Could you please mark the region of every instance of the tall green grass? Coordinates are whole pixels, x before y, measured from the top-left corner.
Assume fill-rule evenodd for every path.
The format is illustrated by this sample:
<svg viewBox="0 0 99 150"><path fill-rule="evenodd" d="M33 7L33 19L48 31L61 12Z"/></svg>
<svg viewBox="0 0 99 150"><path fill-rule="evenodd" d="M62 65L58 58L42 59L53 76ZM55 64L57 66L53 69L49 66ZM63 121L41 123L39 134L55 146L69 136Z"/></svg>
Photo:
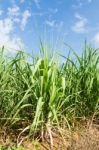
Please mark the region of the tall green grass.
<svg viewBox="0 0 99 150"><path fill-rule="evenodd" d="M46 131L50 134L51 132L51 128L55 126L59 127L64 124L70 127L74 120L86 118L95 118L99 117L99 53L98 49L94 49L86 45L82 53L82 56L78 56L71 48L71 53L75 58L74 60L69 57L71 56L66 57L57 55L58 56L52 56L47 53L47 49L42 46L42 53L43 53L42 57L34 57L27 54L21 51L18 52L15 56L9 57L6 56L3 49L0 50L0 126L8 127L10 128L14 127L18 129L22 128L22 132L25 132L27 129L29 135L34 135L34 136L38 133L43 135ZM61 64L60 62L60 57L63 57L65 63Z"/></svg>

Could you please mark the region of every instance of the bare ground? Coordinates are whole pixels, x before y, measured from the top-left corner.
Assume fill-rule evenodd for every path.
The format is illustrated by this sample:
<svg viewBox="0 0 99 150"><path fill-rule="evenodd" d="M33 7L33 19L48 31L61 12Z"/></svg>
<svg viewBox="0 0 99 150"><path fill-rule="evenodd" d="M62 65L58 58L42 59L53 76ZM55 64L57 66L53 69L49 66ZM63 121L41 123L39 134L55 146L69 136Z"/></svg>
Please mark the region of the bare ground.
<svg viewBox="0 0 99 150"><path fill-rule="evenodd" d="M72 131L66 130L63 133L63 135L57 134L54 131L52 134L52 142L49 136L48 136L45 138L40 143L40 141L36 139L34 141L26 140L22 140L24 141L19 144L25 148L25 150L99 150L99 126L91 125L93 126L81 128L76 128L73 130ZM17 136L12 134L12 136L7 136L9 135L5 133L7 132L3 130L0 130L0 145L4 146L7 150L7 147L11 146L16 145L16 142ZM52 146L51 144L52 143Z"/></svg>

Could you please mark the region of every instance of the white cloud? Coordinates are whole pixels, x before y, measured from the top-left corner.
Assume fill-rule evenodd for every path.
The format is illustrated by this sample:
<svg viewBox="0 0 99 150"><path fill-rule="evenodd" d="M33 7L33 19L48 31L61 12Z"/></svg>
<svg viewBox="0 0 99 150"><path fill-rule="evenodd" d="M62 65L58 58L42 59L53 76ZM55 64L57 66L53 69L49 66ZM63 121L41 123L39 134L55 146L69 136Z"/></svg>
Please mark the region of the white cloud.
<svg viewBox="0 0 99 150"><path fill-rule="evenodd" d="M1 28L0 32L3 33L7 33L7 34L13 30L13 23L11 19L9 18L7 18L3 20L0 20L0 30Z"/></svg>
<svg viewBox="0 0 99 150"><path fill-rule="evenodd" d="M20 8L18 6L14 6L10 8L8 8L8 14L10 17L13 16L19 16L20 12Z"/></svg>
<svg viewBox="0 0 99 150"><path fill-rule="evenodd" d="M72 27L72 30L75 32L80 33L84 33L86 30L86 26L88 22L88 20L84 17L82 17L78 12L77 14L76 12L75 17L77 19L77 23L76 21L75 23Z"/></svg>
<svg viewBox="0 0 99 150"><path fill-rule="evenodd" d="M55 25L55 20L50 21L46 20L45 24L51 27L54 27Z"/></svg>
<svg viewBox="0 0 99 150"><path fill-rule="evenodd" d="M13 23L17 23L19 26L19 24L21 20L21 14L20 9L17 5L13 5L13 7L9 7L7 13L8 16L11 20L12 18ZM15 25L15 27L16 27L16 26Z"/></svg>
<svg viewBox="0 0 99 150"><path fill-rule="evenodd" d="M88 3L89 3L89 4L93 2L93 0L76 0L74 4L72 6L73 9L80 9L80 8Z"/></svg>
<svg viewBox="0 0 99 150"><path fill-rule="evenodd" d="M79 14L79 13L75 13L75 18L76 18L80 20L84 18Z"/></svg>
<svg viewBox="0 0 99 150"><path fill-rule="evenodd" d="M0 10L0 17L3 13L3 10Z"/></svg>
<svg viewBox="0 0 99 150"><path fill-rule="evenodd" d="M61 29L64 23L65 22L61 21L56 23L56 27L59 31Z"/></svg>
<svg viewBox="0 0 99 150"><path fill-rule="evenodd" d="M18 24L19 27L20 25L21 30L24 30L27 23L28 19L31 15L30 11L28 10L23 11L25 12L21 12L19 7L16 5L12 6L14 7L9 7L8 10L7 14L9 18L10 18L14 21L13 22Z"/></svg>
<svg viewBox="0 0 99 150"><path fill-rule="evenodd" d="M17 36L13 33L15 32L15 28L18 26L19 28L20 26L23 31L27 23L28 19L31 15L32 14L28 11L30 10L26 10L22 13L20 9L17 5L14 4L13 6L8 8L7 14L7 18L6 16L5 18L0 20L0 47L5 46L7 50L12 50L10 51L15 52L15 50L19 50L21 46L22 48L24 45L20 37ZM13 0L12 2L14 2Z"/></svg>
<svg viewBox="0 0 99 150"><path fill-rule="evenodd" d="M97 32L94 37L93 40L96 46L99 46L99 32Z"/></svg>
<svg viewBox="0 0 99 150"><path fill-rule="evenodd" d="M22 30L24 30L29 18L31 15L31 14L29 10L25 10L22 15L22 17L21 26L20 26Z"/></svg>
<svg viewBox="0 0 99 150"><path fill-rule="evenodd" d="M79 4L74 4L73 3L72 8L77 9L82 7L83 3L81 2L77 3Z"/></svg>
<svg viewBox="0 0 99 150"><path fill-rule="evenodd" d="M20 38L14 36L13 37L11 33L12 33L14 26L13 21L9 18L5 18L4 20L0 20L0 47L4 46L8 49L7 50L13 49L14 50L18 50L20 45L21 46L22 46L22 42Z"/></svg>
<svg viewBox="0 0 99 150"><path fill-rule="evenodd" d="M63 25L63 21L58 22L55 20L49 20L51 21L47 20L45 22L46 25L52 28L56 28L56 29L60 30Z"/></svg>
<svg viewBox="0 0 99 150"><path fill-rule="evenodd" d="M38 9L40 8L40 0L33 0L35 4Z"/></svg>

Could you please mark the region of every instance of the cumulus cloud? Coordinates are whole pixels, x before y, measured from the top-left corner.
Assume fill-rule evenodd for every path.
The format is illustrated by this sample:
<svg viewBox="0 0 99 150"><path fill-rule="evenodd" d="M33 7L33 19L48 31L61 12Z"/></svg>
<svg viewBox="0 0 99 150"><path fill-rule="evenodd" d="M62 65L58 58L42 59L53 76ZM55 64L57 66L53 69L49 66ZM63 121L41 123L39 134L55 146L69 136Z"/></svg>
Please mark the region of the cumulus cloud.
<svg viewBox="0 0 99 150"><path fill-rule="evenodd" d="M0 32L5 34L6 32L7 34L13 30L13 23L11 19L9 18L7 18L3 20L0 20Z"/></svg>
<svg viewBox="0 0 99 150"><path fill-rule="evenodd" d="M82 2L78 2L80 3L74 4L73 3L72 8L77 9L82 7L83 3Z"/></svg>
<svg viewBox="0 0 99 150"><path fill-rule="evenodd" d="M75 32L80 33L84 33L86 30L86 26L88 22L87 18L83 17L78 13L77 14L76 12L75 17L77 20L72 27L72 30Z"/></svg>
<svg viewBox="0 0 99 150"><path fill-rule="evenodd" d="M13 50L17 50L20 48L18 47L22 45L22 42L20 38L14 36L13 39L11 35L11 34L13 30L13 26L14 26L13 22L10 18L6 18L2 20L0 20L0 47L5 46L8 50L13 49Z"/></svg>
<svg viewBox="0 0 99 150"><path fill-rule="evenodd" d="M45 23L46 25L52 28L54 28L60 30L63 25L63 21L58 22L55 20L46 20Z"/></svg>
<svg viewBox="0 0 99 150"><path fill-rule="evenodd" d="M46 20L45 24L51 27L54 27L55 25L55 20L49 21L50 20Z"/></svg>
<svg viewBox="0 0 99 150"><path fill-rule="evenodd" d="M25 10L22 15L21 28L23 30L24 30L29 18L31 15L30 11L29 10Z"/></svg>
<svg viewBox="0 0 99 150"><path fill-rule="evenodd" d="M76 0L74 4L72 6L73 9L79 9L83 6L89 3L89 4L93 2L93 0Z"/></svg>
<svg viewBox="0 0 99 150"><path fill-rule="evenodd" d="M3 13L3 10L0 10L0 17Z"/></svg>
<svg viewBox="0 0 99 150"><path fill-rule="evenodd" d="M12 52L16 52L14 51L21 49L19 48L24 46L24 45L21 38L15 34L15 29L20 28L22 29L20 30L24 30L28 21L28 19L31 15L30 11L28 10L27 9L22 12L22 11L18 5L16 5L15 0L11 0L10 3L11 1L11 6L8 7L6 13L4 17L3 15L3 19L0 19L0 47L5 46L7 50L11 50ZM0 15L1 17L2 13L5 13L3 12L5 11L0 9ZM21 0L21 2L23 2L26 0Z"/></svg>
<svg viewBox="0 0 99 150"><path fill-rule="evenodd" d="M20 8L18 7L20 6L14 5L13 7L9 7L8 10L7 14L8 16L8 17L12 19L15 24L16 22L21 29L22 30L24 30L26 25L28 21L28 19L31 15L31 14L29 10L24 10L24 12L21 12Z"/></svg>
<svg viewBox="0 0 99 150"><path fill-rule="evenodd" d="M18 6L14 6L9 8L8 9L8 15L11 16L19 16L20 12L19 13L20 9Z"/></svg>
<svg viewBox="0 0 99 150"><path fill-rule="evenodd" d="M14 7L9 7L7 13L8 17L12 19L14 21L12 22L19 23L20 23L20 18L21 14L20 9L17 5L12 6Z"/></svg>

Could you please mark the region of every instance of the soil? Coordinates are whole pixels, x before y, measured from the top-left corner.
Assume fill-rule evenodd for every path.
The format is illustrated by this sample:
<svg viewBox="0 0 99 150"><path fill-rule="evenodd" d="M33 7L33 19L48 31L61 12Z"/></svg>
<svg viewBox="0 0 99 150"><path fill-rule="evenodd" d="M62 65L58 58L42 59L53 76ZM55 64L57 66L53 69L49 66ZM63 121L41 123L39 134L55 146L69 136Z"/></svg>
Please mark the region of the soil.
<svg viewBox="0 0 99 150"><path fill-rule="evenodd" d="M67 130L64 131L64 134L60 135L59 133L52 133L52 142L48 136L41 141L41 142L37 139L30 141L31 140L27 140L23 137L21 137L25 140L20 141L20 143L19 145L24 147L25 149L26 150L99 150L99 126L96 126L94 125L88 128L76 128L71 131ZM15 145L16 140L14 139L17 139L16 135L12 134L12 137L7 135L5 130L0 130L0 145L4 146L6 148Z"/></svg>

